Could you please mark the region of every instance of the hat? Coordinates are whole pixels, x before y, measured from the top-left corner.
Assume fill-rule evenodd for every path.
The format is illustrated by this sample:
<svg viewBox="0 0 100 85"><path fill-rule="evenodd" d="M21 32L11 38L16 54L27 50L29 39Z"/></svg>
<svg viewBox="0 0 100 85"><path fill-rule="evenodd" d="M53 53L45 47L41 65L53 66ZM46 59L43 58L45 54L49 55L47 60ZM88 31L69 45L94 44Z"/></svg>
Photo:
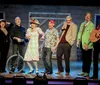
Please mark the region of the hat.
<svg viewBox="0 0 100 85"><path fill-rule="evenodd" d="M53 20L49 20L49 22L55 24L55 21Z"/></svg>
<svg viewBox="0 0 100 85"><path fill-rule="evenodd" d="M73 18L71 16L67 16L66 19L67 20L71 20Z"/></svg>
<svg viewBox="0 0 100 85"><path fill-rule="evenodd" d="M31 24L40 24L38 20L32 17L30 23Z"/></svg>

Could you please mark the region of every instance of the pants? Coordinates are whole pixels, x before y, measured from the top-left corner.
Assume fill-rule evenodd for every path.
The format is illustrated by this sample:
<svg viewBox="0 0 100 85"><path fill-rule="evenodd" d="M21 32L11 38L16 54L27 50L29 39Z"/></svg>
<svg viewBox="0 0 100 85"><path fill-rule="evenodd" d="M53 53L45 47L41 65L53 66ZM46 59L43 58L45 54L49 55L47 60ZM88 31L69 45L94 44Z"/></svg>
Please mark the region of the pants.
<svg viewBox="0 0 100 85"><path fill-rule="evenodd" d="M100 42L96 42L95 44L94 42L94 46L93 57L93 76L98 78L98 59L100 51Z"/></svg>
<svg viewBox="0 0 100 85"><path fill-rule="evenodd" d="M20 54L22 57L24 57L24 50L23 52L24 48L24 45L21 45L13 44L13 54L16 54L18 49Z"/></svg>
<svg viewBox="0 0 100 85"><path fill-rule="evenodd" d="M4 45L0 47L0 70L3 72L5 72L5 70L7 58L8 53L10 44L8 43L4 43L6 44L2 44Z"/></svg>
<svg viewBox="0 0 100 85"><path fill-rule="evenodd" d="M21 45L13 44L13 54L16 54L19 49L19 53L23 58L24 56L24 45ZM22 65L23 61L21 61L18 66L19 71L22 67ZM13 58L12 63L12 67L14 68L13 64L16 60L16 58Z"/></svg>
<svg viewBox="0 0 100 85"><path fill-rule="evenodd" d="M70 62L69 57L70 59L71 46L69 43L59 43L57 50L57 58L58 70L61 72L65 71L63 70L62 61L62 56L64 55L65 64L66 72L68 72L69 74L70 70Z"/></svg>
<svg viewBox="0 0 100 85"><path fill-rule="evenodd" d="M80 46L82 50L82 71L88 73L90 72L90 68L92 59L92 49L88 49L87 51L82 48L82 45Z"/></svg>
<svg viewBox="0 0 100 85"><path fill-rule="evenodd" d="M48 71L52 73L52 59L51 59L52 57L52 53L51 48L49 48L43 47L43 51L42 58L46 71Z"/></svg>

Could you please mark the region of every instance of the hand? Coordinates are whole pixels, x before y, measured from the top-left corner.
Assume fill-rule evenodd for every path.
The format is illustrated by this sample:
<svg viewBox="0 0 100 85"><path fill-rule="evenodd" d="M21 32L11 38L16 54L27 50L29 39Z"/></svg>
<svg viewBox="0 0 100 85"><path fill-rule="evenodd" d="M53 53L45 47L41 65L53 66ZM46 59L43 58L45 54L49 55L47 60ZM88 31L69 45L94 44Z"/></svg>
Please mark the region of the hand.
<svg viewBox="0 0 100 85"><path fill-rule="evenodd" d="M17 42L21 42L21 39L20 38L16 39L19 41Z"/></svg>
<svg viewBox="0 0 100 85"><path fill-rule="evenodd" d="M51 50L53 53L56 52L56 47L52 47Z"/></svg>
<svg viewBox="0 0 100 85"><path fill-rule="evenodd" d="M39 51L42 52L42 47L39 47Z"/></svg>
<svg viewBox="0 0 100 85"><path fill-rule="evenodd" d="M30 39L30 36L26 36L26 38Z"/></svg>
<svg viewBox="0 0 100 85"><path fill-rule="evenodd" d="M87 52L88 49L88 44L85 44L84 47Z"/></svg>
<svg viewBox="0 0 100 85"><path fill-rule="evenodd" d="M10 22L6 21L6 24L10 24Z"/></svg>
<svg viewBox="0 0 100 85"><path fill-rule="evenodd" d="M81 40L77 40L76 46L79 47L80 41Z"/></svg>
<svg viewBox="0 0 100 85"><path fill-rule="evenodd" d="M30 39L31 36L27 34L26 33L26 38Z"/></svg>
<svg viewBox="0 0 100 85"><path fill-rule="evenodd" d="M21 42L21 39L17 37L12 38L15 39L19 42Z"/></svg>
<svg viewBox="0 0 100 85"><path fill-rule="evenodd" d="M40 39L40 41L44 40L44 36L43 35Z"/></svg>

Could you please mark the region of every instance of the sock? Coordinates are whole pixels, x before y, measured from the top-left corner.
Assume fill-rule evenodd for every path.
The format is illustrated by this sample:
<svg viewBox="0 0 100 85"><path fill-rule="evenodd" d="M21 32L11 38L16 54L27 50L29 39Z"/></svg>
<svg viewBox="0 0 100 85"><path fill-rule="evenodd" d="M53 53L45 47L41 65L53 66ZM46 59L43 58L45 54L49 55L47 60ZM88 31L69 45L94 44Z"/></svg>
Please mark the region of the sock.
<svg viewBox="0 0 100 85"><path fill-rule="evenodd" d="M33 62L34 65L36 69L36 73L38 73L38 62Z"/></svg>
<svg viewBox="0 0 100 85"><path fill-rule="evenodd" d="M33 68L31 64L32 63L27 62L27 63L29 67L31 72L33 69Z"/></svg>

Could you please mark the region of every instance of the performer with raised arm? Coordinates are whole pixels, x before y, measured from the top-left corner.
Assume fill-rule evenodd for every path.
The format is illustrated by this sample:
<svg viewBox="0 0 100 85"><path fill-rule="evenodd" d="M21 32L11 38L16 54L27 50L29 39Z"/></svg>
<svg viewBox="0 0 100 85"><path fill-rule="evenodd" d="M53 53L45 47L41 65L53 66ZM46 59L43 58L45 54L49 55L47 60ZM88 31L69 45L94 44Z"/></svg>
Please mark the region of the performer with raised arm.
<svg viewBox="0 0 100 85"><path fill-rule="evenodd" d="M26 40L25 42L26 39L25 38L26 30L25 29L21 24L21 18L17 16L16 18L15 16L15 23L10 32L10 36L12 40L13 52L13 54L16 54L19 49L19 52L22 57L24 57L24 49ZM16 60L16 58L12 60L12 66L10 74L11 73L15 71L15 69L14 65L13 65ZM21 61L20 64L18 68L19 69L21 69L22 68ZM24 73L23 69L21 72L22 73Z"/></svg>
<svg viewBox="0 0 100 85"><path fill-rule="evenodd" d="M36 19L32 18L31 23L30 21L31 27L27 29L26 38L28 38L29 41L28 44L25 54L24 61L26 61L30 69L30 71L28 73L30 74L34 72L34 69L31 63L33 63L35 67L36 71L37 74L39 70L38 68L39 54L39 35L42 35L42 37L40 38L44 39L44 33L40 27L38 27L39 23L40 22Z"/></svg>
<svg viewBox="0 0 100 85"><path fill-rule="evenodd" d="M63 72L64 70L63 66L62 65L62 57L64 53L65 65L66 76L70 74L70 57L71 49L75 41L77 33L77 26L74 22L73 24L72 17L71 16L67 16L66 19L66 20L63 25L62 28L62 34L61 34L59 43L57 49L57 57L58 71L56 74L59 74Z"/></svg>

